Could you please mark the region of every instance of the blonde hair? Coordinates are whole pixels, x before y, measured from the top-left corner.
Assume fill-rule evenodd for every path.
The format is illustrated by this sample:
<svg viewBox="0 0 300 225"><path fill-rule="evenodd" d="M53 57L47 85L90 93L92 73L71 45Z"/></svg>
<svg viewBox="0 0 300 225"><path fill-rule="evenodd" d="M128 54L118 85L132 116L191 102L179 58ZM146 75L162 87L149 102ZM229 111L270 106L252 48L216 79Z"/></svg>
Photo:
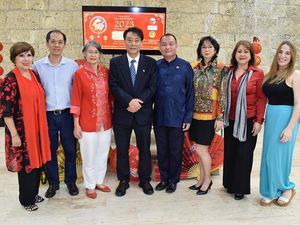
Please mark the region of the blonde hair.
<svg viewBox="0 0 300 225"><path fill-rule="evenodd" d="M270 70L266 75L264 79L264 83L265 82L270 79L270 83L279 83L285 80L294 72L294 68L296 60L296 49L294 45L291 42L287 41L283 41L279 46L276 51L276 53L273 59L273 61ZM288 45L290 49L291 55L291 59L288 65L285 69L281 70L279 70L278 60L278 56L282 46L284 45Z"/></svg>

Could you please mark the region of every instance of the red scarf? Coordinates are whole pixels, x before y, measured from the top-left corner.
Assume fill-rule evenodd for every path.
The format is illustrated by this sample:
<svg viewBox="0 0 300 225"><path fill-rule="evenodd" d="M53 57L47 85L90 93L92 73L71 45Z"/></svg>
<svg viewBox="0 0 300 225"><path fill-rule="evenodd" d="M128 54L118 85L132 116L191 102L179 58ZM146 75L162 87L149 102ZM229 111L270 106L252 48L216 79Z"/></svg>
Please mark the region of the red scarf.
<svg viewBox="0 0 300 225"><path fill-rule="evenodd" d="M16 67L12 70L16 77L20 94L20 102L25 132L26 148L28 153L30 164L31 169L39 168L48 161L51 160L51 156L50 145L46 115L46 108L45 95L44 91L33 72L29 70L31 77L30 81L22 75L21 71ZM27 82L33 82L30 85L30 87Z"/></svg>

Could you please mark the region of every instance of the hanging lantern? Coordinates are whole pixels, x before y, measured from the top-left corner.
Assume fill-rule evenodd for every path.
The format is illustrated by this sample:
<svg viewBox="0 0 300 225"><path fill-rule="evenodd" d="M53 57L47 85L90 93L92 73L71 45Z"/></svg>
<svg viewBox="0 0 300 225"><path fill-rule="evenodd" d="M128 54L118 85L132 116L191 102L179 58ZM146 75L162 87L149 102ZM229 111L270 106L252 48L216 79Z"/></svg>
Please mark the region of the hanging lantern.
<svg viewBox="0 0 300 225"><path fill-rule="evenodd" d="M253 37L253 43L252 44L254 53L257 54L259 54L261 52L262 48L262 47L258 38L257 37Z"/></svg>
<svg viewBox="0 0 300 225"><path fill-rule="evenodd" d="M260 65L261 61L261 57L259 55L255 55L255 66L256 66Z"/></svg>

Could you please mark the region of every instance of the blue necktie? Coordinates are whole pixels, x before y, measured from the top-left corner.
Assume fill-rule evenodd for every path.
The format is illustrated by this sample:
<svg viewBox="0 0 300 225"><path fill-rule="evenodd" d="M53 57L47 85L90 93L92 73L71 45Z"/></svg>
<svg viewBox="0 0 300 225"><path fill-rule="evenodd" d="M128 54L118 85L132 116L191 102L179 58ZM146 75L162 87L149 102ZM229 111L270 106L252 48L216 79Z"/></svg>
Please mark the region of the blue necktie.
<svg viewBox="0 0 300 225"><path fill-rule="evenodd" d="M133 86L134 86L136 77L135 67L134 64L136 61L134 58L132 61L131 59L130 65L131 63L130 68L130 70L131 78Z"/></svg>

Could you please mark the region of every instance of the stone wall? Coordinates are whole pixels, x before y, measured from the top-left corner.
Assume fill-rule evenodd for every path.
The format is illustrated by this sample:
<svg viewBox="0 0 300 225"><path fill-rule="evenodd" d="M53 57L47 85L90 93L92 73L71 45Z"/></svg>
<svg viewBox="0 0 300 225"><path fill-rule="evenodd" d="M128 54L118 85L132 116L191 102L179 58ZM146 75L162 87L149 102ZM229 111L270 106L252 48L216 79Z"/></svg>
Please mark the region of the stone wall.
<svg viewBox="0 0 300 225"><path fill-rule="evenodd" d="M167 32L173 33L177 36L179 45L179 55L189 61L196 60L196 49L200 38L205 35L211 35L215 37L221 45L220 55L219 58L227 63L230 61L230 55L235 44L238 40L245 39L252 41L253 36L259 37L262 43L263 49L261 54L262 60L261 67L266 70L268 69L276 48L281 41L286 40L292 41L296 46L299 52L300 42L300 25L298 15L300 11L300 0L81 0L0 0L0 40L4 45L4 50L0 52L4 57L4 61L0 64L5 70L5 74L13 66L9 61L9 48L15 41L26 41L33 44L37 52L36 60L48 53L45 44L45 35L50 29L57 28L66 33L67 37L67 46L65 51L65 55L75 59L81 57L82 37L81 5L124 6L130 5L154 7L167 7ZM104 55L103 60L107 65L111 55ZM297 63L298 69L300 65L298 58Z"/></svg>

